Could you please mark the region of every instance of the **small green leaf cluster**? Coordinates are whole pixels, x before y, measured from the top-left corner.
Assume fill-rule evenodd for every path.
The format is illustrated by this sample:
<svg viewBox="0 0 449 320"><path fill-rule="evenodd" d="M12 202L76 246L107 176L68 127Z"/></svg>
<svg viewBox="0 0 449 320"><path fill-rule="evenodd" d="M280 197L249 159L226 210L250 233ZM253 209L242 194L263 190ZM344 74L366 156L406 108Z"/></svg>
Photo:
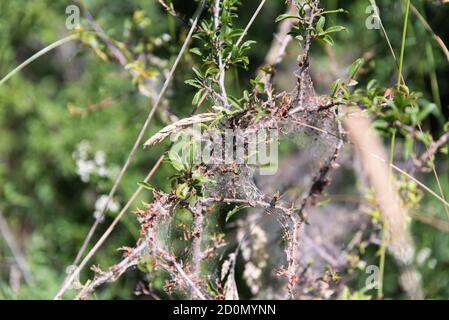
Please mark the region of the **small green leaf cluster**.
<svg viewBox="0 0 449 320"><path fill-rule="evenodd" d="M326 11L318 9L314 12L312 8L312 15L307 11L309 11L313 1L303 1L296 4L298 11L298 15L284 14L280 15L276 20L276 22L280 22L289 19L297 20L297 22L294 26L290 34L300 41L304 41L304 34L309 34L312 39L316 39L324 42L330 45L334 45L334 40L331 35L331 34L346 30L345 27L337 25L326 28L326 19L325 17L327 14L342 13L346 10L341 9ZM313 18L318 17L318 20Z"/></svg>
<svg viewBox="0 0 449 320"><path fill-rule="evenodd" d="M237 12L238 8L241 3L237 0L223 0L220 5L219 16L215 15L214 1L210 1L209 18L206 18L201 22L199 30L193 37L197 41L196 46L190 49L190 52L200 58L202 62L192 69L196 77L185 82L198 90L192 101L192 105L197 105L205 94L210 94L218 88L220 74L225 74L227 70L233 67L247 69L249 64L249 59L246 53L255 42L250 40L246 41L241 41L244 29L234 27L234 21L238 17ZM237 99L229 95L226 97L229 101L221 101L237 107L239 106ZM224 100L225 96L220 98Z"/></svg>

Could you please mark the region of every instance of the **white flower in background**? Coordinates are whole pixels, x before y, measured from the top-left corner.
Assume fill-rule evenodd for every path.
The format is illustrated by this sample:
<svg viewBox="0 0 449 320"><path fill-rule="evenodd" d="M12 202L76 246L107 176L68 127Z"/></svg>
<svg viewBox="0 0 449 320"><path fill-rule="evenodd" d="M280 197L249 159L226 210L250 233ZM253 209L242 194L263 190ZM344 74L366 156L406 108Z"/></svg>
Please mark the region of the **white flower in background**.
<svg viewBox="0 0 449 320"><path fill-rule="evenodd" d="M94 218L97 219L99 218L101 214L103 209L107 203L108 195L102 195L96 200L95 207ZM119 211L120 209L120 205L112 199L111 200L108 205L108 210L115 213ZM104 216L100 218L103 220Z"/></svg>
<svg viewBox="0 0 449 320"><path fill-rule="evenodd" d="M163 45L163 44L168 42L171 41L171 36L169 34L165 33L161 35L161 36L154 39L154 43L156 47L159 47Z"/></svg>
<svg viewBox="0 0 449 320"><path fill-rule="evenodd" d="M422 266L431 256L432 252L430 248L422 248L417 255L416 259L419 266Z"/></svg>
<svg viewBox="0 0 449 320"><path fill-rule="evenodd" d="M90 178L90 177L95 170L95 165L93 161L87 161L80 159L77 162L77 173L80 177L83 182L89 182Z"/></svg>
<svg viewBox="0 0 449 320"><path fill-rule="evenodd" d="M87 159L88 153L90 151L91 147L88 141L82 140L77 146L77 148L75 152L74 152L72 156L75 160L77 158L83 159Z"/></svg>
<svg viewBox="0 0 449 320"><path fill-rule="evenodd" d="M162 39L160 38L155 38L154 41L155 46L160 47L163 43Z"/></svg>
<svg viewBox="0 0 449 320"><path fill-rule="evenodd" d="M169 34L165 33L163 35L162 33L161 39L165 42L169 42L171 40L171 36Z"/></svg>
<svg viewBox="0 0 449 320"><path fill-rule="evenodd" d="M107 177L111 174L110 173L109 169L108 169L104 167L100 167L99 169L98 167L98 172L97 172L100 177Z"/></svg>
<svg viewBox="0 0 449 320"><path fill-rule="evenodd" d="M261 277L264 269L267 265L268 254L266 252L266 247L268 240L266 233L259 225L253 225L252 228L251 237L241 241L241 250L242 256L245 261L243 276L253 295L258 294L261 288ZM238 237L241 239L245 239L244 230L240 228Z"/></svg>
<svg viewBox="0 0 449 320"><path fill-rule="evenodd" d="M95 158L94 156L95 161L98 166L104 166L106 161L106 156L104 151L100 150L95 153Z"/></svg>
<svg viewBox="0 0 449 320"><path fill-rule="evenodd" d="M433 268L434 270L437 264L437 260L435 258L431 258L433 259L430 259L428 263L428 267L433 270Z"/></svg>
<svg viewBox="0 0 449 320"><path fill-rule="evenodd" d="M72 157L76 162L76 171L82 181L86 183L90 181L91 177L96 175L103 178L113 178L114 170L110 167L106 167L106 155L103 150L99 150L94 153L92 158L92 148L88 141L81 141L77 146L75 151L73 152Z"/></svg>

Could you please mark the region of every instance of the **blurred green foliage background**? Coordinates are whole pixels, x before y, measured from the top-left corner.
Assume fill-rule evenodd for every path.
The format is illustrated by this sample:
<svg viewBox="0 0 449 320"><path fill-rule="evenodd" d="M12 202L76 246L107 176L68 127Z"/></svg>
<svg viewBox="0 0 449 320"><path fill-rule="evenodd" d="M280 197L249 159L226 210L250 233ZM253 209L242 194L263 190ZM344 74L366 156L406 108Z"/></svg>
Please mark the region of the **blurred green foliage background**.
<svg viewBox="0 0 449 320"><path fill-rule="evenodd" d="M88 46L72 42L43 56L0 87L0 209L22 250L34 282L28 285L22 281L15 287L12 271L15 262L7 245L0 236L0 299L31 299L52 298L64 277L66 267L71 264L94 219L95 203L100 196L109 193L115 175L125 160L151 106L149 100L140 93L125 70L113 60L104 60ZM138 50L142 46L170 64L181 45L188 28L184 22L165 13L157 1L137 0L123 1L89 0L84 4L110 37ZM69 34L65 26L67 0L33 0L0 1L0 77L4 76L17 65L45 46ZM335 36L334 51L338 68L345 70L356 58L364 55L370 57L360 80L362 87L370 79L378 79L381 83L393 85L395 80L395 66L385 41L378 30L368 30L365 26L369 1L322 0L325 9L342 8L348 10L348 14L335 16L331 22L346 26L348 31ZM449 115L449 81L448 62L422 24L412 14L409 35L406 45L405 74L408 85L438 106L425 124L426 129L439 136ZM446 233L420 222L413 222L413 233L419 250L429 247L431 254L427 261L436 259L436 265L422 264L420 270L423 276L426 296L430 298L449 298L449 237ZM262 63L276 29L275 18L284 11L284 0L269 0L247 37L257 41L250 53L251 67L227 81L231 92L239 92ZM116 249L124 245L133 245L138 236L138 227L134 215L128 214L91 263L107 267L116 263L122 255ZM114 201L123 206L163 151L161 146L147 151L139 150L119 189ZM183 82L192 77L193 56L188 54L183 59L167 97L171 112L180 117L190 113L193 90ZM449 6L433 1L416 0L411 2L425 11L430 25L445 42L449 42L449 30L446 19L449 13ZM378 1L385 27L398 54L402 29L402 10L399 1ZM101 291L101 298L133 298L133 290L144 274L130 271L118 282ZM329 93L329 62L323 46L314 44L312 66L316 71L316 85L320 93ZM99 166L107 168L108 174L95 169L83 180L79 173L79 148L85 150L85 161L104 157ZM385 296L393 298L401 298L393 262L387 260ZM441 204L426 197L417 212L448 221ZM150 181L156 187L168 190L170 183L168 178L174 171L165 164ZM447 158L441 156L437 163L445 193L449 194L449 170ZM174 1L176 10L187 20L195 10L195 1ZM243 0L239 21L242 26L249 20L258 2ZM291 70L284 64L277 82L280 87L288 88L293 84ZM145 136L150 136L164 125L162 115L157 115ZM104 101L106 106L93 112L79 112ZM109 212L97 235L104 229L116 213ZM169 34L172 40L155 46L162 34ZM296 44L291 46L289 59L294 61L297 54ZM421 177L436 190L432 175ZM161 80L162 69L155 67L155 78ZM138 201L150 199L150 194L143 194ZM143 13L145 20L136 18L136 12ZM93 274L87 270L81 278ZM360 282L364 282L364 275L360 273ZM376 252L370 252L373 262Z"/></svg>

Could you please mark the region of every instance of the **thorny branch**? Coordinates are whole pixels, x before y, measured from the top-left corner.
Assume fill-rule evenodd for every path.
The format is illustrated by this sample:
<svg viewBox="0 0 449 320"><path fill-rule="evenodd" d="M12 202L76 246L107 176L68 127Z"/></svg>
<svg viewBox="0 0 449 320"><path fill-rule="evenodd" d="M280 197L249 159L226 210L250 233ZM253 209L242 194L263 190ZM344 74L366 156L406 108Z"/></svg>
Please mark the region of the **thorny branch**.
<svg viewBox="0 0 449 320"><path fill-rule="evenodd" d="M449 143L449 132L447 132L441 136L437 141L433 142L422 156L417 160L415 164L417 168L421 168L422 169L434 156L438 151L441 148L445 145Z"/></svg>
<svg viewBox="0 0 449 320"><path fill-rule="evenodd" d="M98 268L92 268L97 272L97 276L92 281L88 281L75 299L85 299L100 286L105 283L116 281L120 276L131 268L137 265L139 262L145 255L149 249L149 244L153 247L149 250L156 252L159 265L165 270L170 273L172 277L176 277L183 281L198 298L202 300L207 300L206 295L198 287L193 279L184 271L183 266L179 264L173 256L159 247L155 242L144 242L135 248L130 250L127 257L104 273Z"/></svg>

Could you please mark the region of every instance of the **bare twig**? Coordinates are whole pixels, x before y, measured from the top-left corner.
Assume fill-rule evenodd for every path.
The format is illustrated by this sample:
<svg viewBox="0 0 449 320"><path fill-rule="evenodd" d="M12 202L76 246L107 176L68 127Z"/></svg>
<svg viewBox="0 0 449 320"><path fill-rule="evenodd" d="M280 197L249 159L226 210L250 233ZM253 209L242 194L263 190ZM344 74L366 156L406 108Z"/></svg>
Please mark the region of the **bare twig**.
<svg viewBox="0 0 449 320"><path fill-rule="evenodd" d="M428 31L430 32L445 56L447 61L449 62L449 51L447 47L441 38L435 33L430 25L413 4L411 4L411 8L412 12L416 15L419 20Z"/></svg>
<svg viewBox="0 0 449 320"><path fill-rule="evenodd" d="M417 168L421 168L427 164L438 151L440 148L449 143L449 132L444 133L439 139L431 144L427 150L420 158L416 163Z"/></svg>
<svg viewBox="0 0 449 320"><path fill-rule="evenodd" d="M252 25L266 2L266 0L261 0L260 4L259 5L242 33L235 44L235 47L239 47L242 42L244 38L247 34ZM231 58L232 54L232 51L226 58L220 71L221 73L226 67L228 62Z"/></svg>
<svg viewBox="0 0 449 320"><path fill-rule="evenodd" d="M18 267L24 278L27 284L31 284L33 280L31 275L28 270L28 266L27 265L26 260L19 247L10 229L6 220L3 216L2 212L0 210L0 232L9 248L16 262Z"/></svg>
<svg viewBox="0 0 449 320"><path fill-rule="evenodd" d="M292 215L293 212L293 208L289 208L275 204L257 200L240 199L228 198L206 198L203 200L205 203L212 202L218 202L230 204L245 204L254 207L258 206L266 209L270 209L271 208L280 210L284 212L284 213L288 215Z"/></svg>
<svg viewBox="0 0 449 320"><path fill-rule="evenodd" d="M74 40L78 38L78 34L75 34L68 36L57 41L47 46L36 53L29 58L14 69L7 74L7 75L0 79L0 86L1 86L8 80L24 68L37 59L52 50L66 43Z"/></svg>
<svg viewBox="0 0 449 320"><path fill-rule="evenodd" d="M147 247L147 243L141 243L137 248L133 249L132 253L129 255L119 263L112 267L106 272L98 272L100 270L96 270L98 273L93 280L88 280L81 291L80 291L75 299L77 300L81 299L85 299L90 294L98 287L107 282L111 282L115 281L124 273L130 268L136 265L144 253L144 252Z"/></svg>
<svg viewBox="0 0 449 320"><path fill-rule="evenodd" d="M449 233L449 223L446 221L430 215L426 214L420 214L412 213L411 216L416 220L421 222L422 223L427 224L443 232Z"/></svg>
<svg viewBox="0 0 449 320"><path fill-rule="evenodd" d="M259 14L261 10L266 2L266 0L261 0L260 4L259 5L246 26L244 30L237 41L235 45L237 47L240 45L244 38L247 34L252 25ZM230 55L229 57L225 60L229 60L230 59Z"/></svg>
<svg viewBox="0 0 449 320"><path fill-rule="evenodd" d="M160 265L166 270L172 273L172 269L170 266L174 267L180 278L182 278L195 295L202 300L207 300L206 296L195 284L193 280L187 274L179 263L171 255L161 248L153 241L144 241L139 245L133 249L131 253L119 263L110 268L108 272L101 272L92 280L87 281L86 284L77 296L76 299L86 299L89 294L90 294L97 288L103 284L109 282L114 282L124 273L130 268L136 265L139 261L146 253L151 246L157 254L159 258L163 259L164 263L160 260Z"/></svg>

